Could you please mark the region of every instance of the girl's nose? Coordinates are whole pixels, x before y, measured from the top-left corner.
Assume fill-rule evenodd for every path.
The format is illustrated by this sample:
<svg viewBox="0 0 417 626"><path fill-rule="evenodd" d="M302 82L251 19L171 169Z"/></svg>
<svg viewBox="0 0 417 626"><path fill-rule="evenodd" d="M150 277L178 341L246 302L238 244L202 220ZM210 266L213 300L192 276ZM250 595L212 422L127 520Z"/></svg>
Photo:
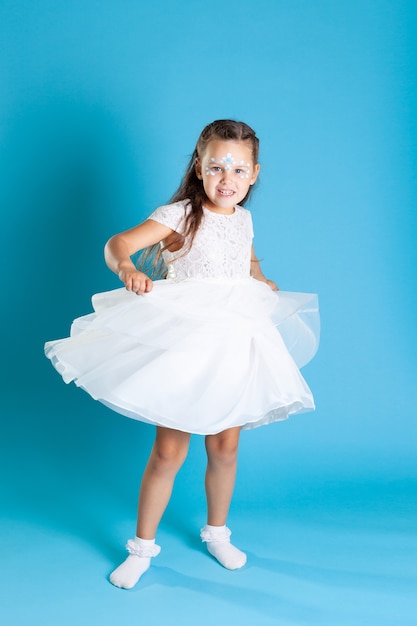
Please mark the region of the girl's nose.
<svg viewBox="0 0 417 626"><path fill-rule="evenodd" d="M232 177L232 171L229 169L225 169L222 174L222 182L224 182L230 180Z"/></svg>

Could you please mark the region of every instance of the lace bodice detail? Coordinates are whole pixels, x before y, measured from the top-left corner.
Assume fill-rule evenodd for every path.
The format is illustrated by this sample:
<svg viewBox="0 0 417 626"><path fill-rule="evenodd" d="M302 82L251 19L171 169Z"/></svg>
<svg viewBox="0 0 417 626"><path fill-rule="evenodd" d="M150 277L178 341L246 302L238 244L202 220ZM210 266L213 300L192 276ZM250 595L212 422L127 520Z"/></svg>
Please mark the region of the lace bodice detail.
<svg viewBox="0 0 417 626"><path fill-rule="evenodd" d="M183 280L187 278L248 278L250 274L251 248L253 233L252 221L250 211L236 205L234 214L219 214L204 208L204 216L191 248L184 254L183 250L172 252L165 250L163 256L168 268L168 277L177 280ZM159 207L149 218L167 226L178 233L183 234L184 220L190 208L188 201L184 201Z"/></svg>

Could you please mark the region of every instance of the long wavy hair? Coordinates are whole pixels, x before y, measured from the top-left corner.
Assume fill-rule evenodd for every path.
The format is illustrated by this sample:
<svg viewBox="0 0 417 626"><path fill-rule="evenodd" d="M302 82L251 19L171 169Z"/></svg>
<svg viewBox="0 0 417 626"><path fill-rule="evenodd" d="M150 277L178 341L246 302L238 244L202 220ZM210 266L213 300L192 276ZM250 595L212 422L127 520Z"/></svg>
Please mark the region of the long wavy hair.
<svg viewBox="0 0 417 626"><path fill-rule="evenodd" d="M247 142L250 147L254 164L258 164L259 150L259 141L253 129L245 123L232 120L226 119L214 121L206 126L201 133L186 168L185 173L178 188L169 201L171 203L188 200L191 208L186 217L184 225L184 232L176 239L170 242L169 246L162 246L158 244L147 249L142 253L139 259L139 268L152 277L166 277L166 268L162 258L162 252L169 247L173 247L179 250L179 256L186 254L192 246L195 236L201 224L204 215L203 206L208 199L205 193L202 180L198 178L195 169L195 162L197 158L202 159L209 143L214 140L230 140ZM250 186L247 194L239 204L244 205L248 200L251 194L253 186ZM186 250L182 244L187 241Z"/></svg>

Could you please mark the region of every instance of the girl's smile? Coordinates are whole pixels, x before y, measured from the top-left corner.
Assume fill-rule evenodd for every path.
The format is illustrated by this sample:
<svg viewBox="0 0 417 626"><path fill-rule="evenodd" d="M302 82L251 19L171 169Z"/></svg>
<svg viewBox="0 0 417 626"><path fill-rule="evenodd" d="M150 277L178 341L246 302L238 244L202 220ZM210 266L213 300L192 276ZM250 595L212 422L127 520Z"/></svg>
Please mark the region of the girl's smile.
<svg viewBox="0 0 417 626"><path fill-rule="evenodd" d="M212 140L208 145L204 154L195 160L196 175L202 181L207 200L205 204L206 208L219 213L233 213L235 205L245 198L251 185L255 184L260 168L260 164L254 164L250 146L246 141L223 140Z"/></svg>

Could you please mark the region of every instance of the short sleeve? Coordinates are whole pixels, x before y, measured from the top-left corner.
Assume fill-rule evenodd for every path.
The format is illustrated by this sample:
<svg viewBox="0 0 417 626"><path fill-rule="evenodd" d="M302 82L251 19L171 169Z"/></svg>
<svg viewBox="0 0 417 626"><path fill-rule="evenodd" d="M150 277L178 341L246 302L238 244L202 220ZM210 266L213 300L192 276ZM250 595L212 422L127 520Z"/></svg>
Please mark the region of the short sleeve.
<svg viewBox="0 0 417 626"><path fill-rule="evenodd" d="M239 210L241 217L241 222L247 230L248 234L252 240L254 237L254 233L252 216L250 211L238 205L235 208Z"/></svg>
<svg viewBox="0 0 417 626"><path fill-rule="evenodd" d="M187 212L186 209L186 202L182 201L171 204L160 206L150 215L148 219L153 220L168 227L169 228L181 234L183 232L185 217Z"/></svg>
<svg viewBox="0 0 417 626"><path fill-rule="evenodd" d="M248 210L247 212L248 217L249 229L250 235L253 240L254 237L254 233L252 217L251 213Z"/></svg>

